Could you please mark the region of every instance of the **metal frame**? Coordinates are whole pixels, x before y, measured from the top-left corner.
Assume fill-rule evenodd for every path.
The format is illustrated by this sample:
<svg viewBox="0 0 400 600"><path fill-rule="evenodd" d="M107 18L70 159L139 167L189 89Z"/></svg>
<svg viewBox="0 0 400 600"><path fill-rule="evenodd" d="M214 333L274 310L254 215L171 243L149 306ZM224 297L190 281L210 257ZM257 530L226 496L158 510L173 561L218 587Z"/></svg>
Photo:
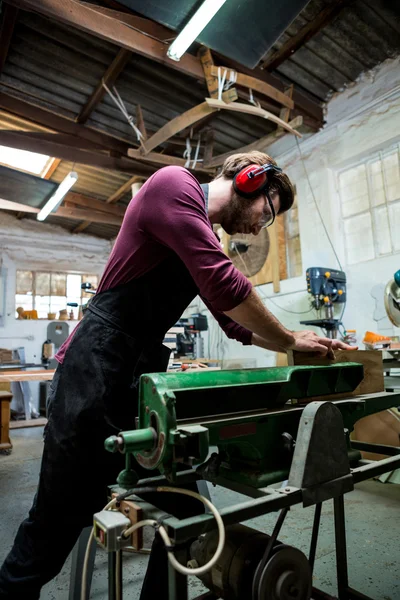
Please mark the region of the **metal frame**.
<svg viewBox="0 0 400 600"><path fill-rule="evenodd" d="M251 497L251 500L224 508L219 512L226 526L236 524L270 512L280 511L303 502L303 490L299 488L287 487L277 490L272 490L267 488L257 489L219 478L218 484ZM329 595L313 587L312 600L374 600L350 587L348 578L344 495L333 498L334 508L338 592L338 598ZM350 475L354 484L400 467L400 447L385 446L359 442L351 442L352 448L367 451L384 452L392 456L379 461L360 460L357 467L353 468ZM198 536L215 528L215 520L211 514L206 513L198 516L180 520L174 517L163 519L163 523L174 543L181 545ZM188 596L187 578L169 567L169 600L187 600ZM309 559L312 569L314 565L319 529L322 503L318 503L316 506L310 546ZM178 474L176 483L180 486L199 479L199 475L192 469ZM140 501L146 518L158 518L166 515L153 505ZM167 482L163 476L141 480L137 486L160 485ZM320 488L332 488L332 484L340 485L340 478L321 485ZM178 559L185 560L185 550L180 549L176 554ZM211 592L197 598L197 600L216 598ZM114 600L115 596L109 598Z"/></svg>

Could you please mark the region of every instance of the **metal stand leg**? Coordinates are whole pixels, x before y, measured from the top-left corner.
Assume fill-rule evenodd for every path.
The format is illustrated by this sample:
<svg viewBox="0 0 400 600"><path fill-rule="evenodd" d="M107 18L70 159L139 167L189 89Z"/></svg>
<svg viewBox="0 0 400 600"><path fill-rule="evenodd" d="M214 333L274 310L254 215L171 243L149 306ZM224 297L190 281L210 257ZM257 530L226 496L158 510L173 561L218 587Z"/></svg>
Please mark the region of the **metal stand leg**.
<svg viewBox="0 0 400 600"><path fill-rule="evenodd" d="M177 572L168 561L168 575L169 593L168 600L188 600L188 596L187 577ZM182 564L186 564L187 554L187 550L185 549L174 553L178 561Z"/></svg>
<svg viewBox="0 0 400 600"><path fill-rule="evenodd" d="M122 551L115 552L108 552L108 596L109 600L122 600Z"/></svg>
<svg viewBox="0 0 400 600"><path fill-rule="evenodd" d="M311 572L313 572L315 560L317 544L320 524L321 513L322 507L322 503L318 503L315 507L314 521L310 546L309 559L310 566L311 568Z"/></svg>
<svg viewBox="0 0 400 600"><path fill-rule="evenodd" d="M84 558L88 541L92 527L86 527L82 532L72 551L72 557L69 594L69 600L81 600L82 576ZM92 577L97 546L95 541L93 540L91 545L87 571L87 581L86 588L87 592L86 596L86 600L89 600Z"/></svg>
<svg viewBox="0 0 400 600"><path fill-rule="evenodd" d="M335 532L336 557L337 569L338 595L339 600L349 600L348 589L347 549L346 544L345 515L344 508L344 496L339 496L338 498L334 498L334 510Z"/></svg>

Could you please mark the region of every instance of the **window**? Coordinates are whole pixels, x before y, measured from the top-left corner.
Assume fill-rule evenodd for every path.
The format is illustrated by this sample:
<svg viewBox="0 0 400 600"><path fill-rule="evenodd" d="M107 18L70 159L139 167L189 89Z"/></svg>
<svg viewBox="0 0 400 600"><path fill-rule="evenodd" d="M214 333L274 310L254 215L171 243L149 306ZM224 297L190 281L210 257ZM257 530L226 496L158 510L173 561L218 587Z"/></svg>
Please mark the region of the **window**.
<svg viewBox="0 0 400 600"><path fill-rule="evenodd" d="M347 262L353 264L400 251L400 237L398 233L400 229L400 176L399 145L388 150L375 155L362 163L339 173L338 178L339 190L344 228Z"/></svg>
<svg viewBox="0 0 400 600"><path fill-rule="evenodd" d="M81 305L83 300L92 296L81 289L81 283L90 283L93 289L97 289L98 279L97 275L84 275L78 274L17 270L16 277L16 308L21 307L25 310L36 310L39 318L48 319L48 313L56 313L57 317L60 310L67 309L69 313L72 308L76 319L78 314L78 308L74 307L68 307L66 304L72 302Z"/></svg>
<svg viewBox="0 0 400 600"><path fill-rule="evenodd" d="M49 163L52 159L48 156L23 150L2 146L0 144L0 163L8 167L15 168L19 170L37 175L41 175Z"/></svg>

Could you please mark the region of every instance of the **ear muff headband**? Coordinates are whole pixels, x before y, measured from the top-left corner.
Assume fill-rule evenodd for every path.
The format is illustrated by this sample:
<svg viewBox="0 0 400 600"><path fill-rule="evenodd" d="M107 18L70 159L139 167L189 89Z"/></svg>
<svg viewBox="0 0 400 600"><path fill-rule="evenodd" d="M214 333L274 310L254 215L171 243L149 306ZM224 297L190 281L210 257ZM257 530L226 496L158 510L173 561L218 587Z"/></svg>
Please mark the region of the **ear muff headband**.
<svg viewBox="0 0 400 600"><path fill-rule="evenodd" d="M278 173L282 172L282 169L272 164L261 165L253 164L244 168L235 175L233 179L233 186L236 193L245 198L253 199L260 195L265 188L268 187L269 180L268 173L272 171L273 172Z"/></svg>

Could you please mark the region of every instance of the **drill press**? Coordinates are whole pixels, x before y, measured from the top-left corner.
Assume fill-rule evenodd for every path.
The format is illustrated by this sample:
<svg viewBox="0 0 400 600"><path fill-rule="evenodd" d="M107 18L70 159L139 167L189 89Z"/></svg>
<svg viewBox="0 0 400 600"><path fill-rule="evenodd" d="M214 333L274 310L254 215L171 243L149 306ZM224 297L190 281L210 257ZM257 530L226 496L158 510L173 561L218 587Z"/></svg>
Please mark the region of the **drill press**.
<svg viewBox="0 0 400 600"><path fill-rule="evenodd" d="M338 328L341 324L340 320L334 318L334 304L346 304L346 276L344 272L336 270L319 267L312 267L306 270L307 290L312 296L311 306L318 311L323 307L325 312L325 318L312 320L302 321L300 323L306 325L318 326L325 330L328 338L337 339Z"/></svg>

